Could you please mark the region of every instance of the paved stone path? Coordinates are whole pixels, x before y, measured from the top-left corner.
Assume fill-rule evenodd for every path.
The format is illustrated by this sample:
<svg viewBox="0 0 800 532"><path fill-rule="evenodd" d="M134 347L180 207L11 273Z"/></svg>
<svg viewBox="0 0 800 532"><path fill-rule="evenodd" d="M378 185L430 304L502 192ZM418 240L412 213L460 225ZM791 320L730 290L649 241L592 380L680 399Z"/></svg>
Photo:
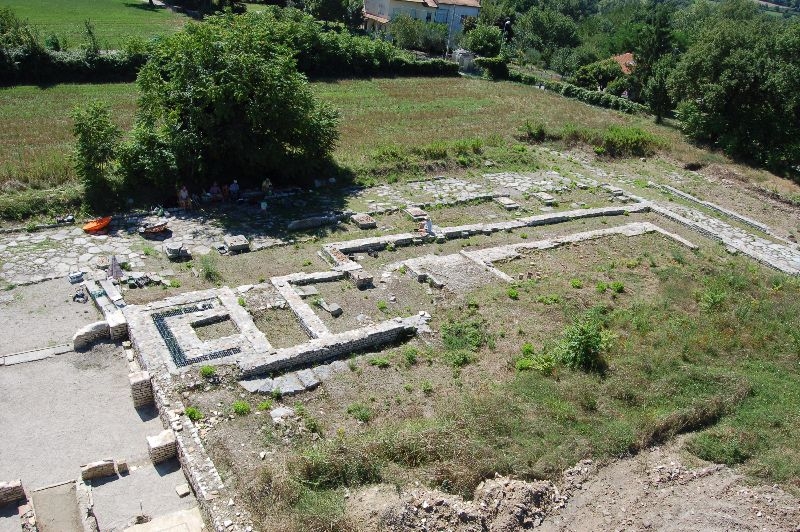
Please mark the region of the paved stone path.
<svg viewBox="0 0 800 532"><path fill-rule="evenodd" d="M114 221L107 235L87 235L77 226L58 227L30 233L24 232L0 234L0 280L10 284L23 285L66 276L71 271L89 271L108 261L112 254L129 263L134 270L143 266L143 251L148 246L160 253L165 242L183 243L195 256L204 254L221 244L225 235L244 234L251 242L251 249L256 250L282 244L292 236L285 229L292 216L313 209L325 212L344 208L344 196L315 191L302 193L282 194L268 199L270 206L266 212L249 205L209 215L203 212L183 213L168 216L170 232L161 240L145 240L135 231L143 218L135 217ZM508 193L537 194L555 193L575 185L581 188L597 187L603 181L615 180L624 183L630 181L610 174L584 161L575 160L590 177L571 171L572 179L552 170L527 173L492 173L484 175L484 181L442 177L427 181L380 185L363 189L351 188L343 191L351 205L364 206L368 212L384 212L400 209L412 204L456 203ZM651 202L690 221L685 225L723 241L727 245L787 273L800 274L800 252L795 244L772 242L698 211L673 204Z"/></svg>

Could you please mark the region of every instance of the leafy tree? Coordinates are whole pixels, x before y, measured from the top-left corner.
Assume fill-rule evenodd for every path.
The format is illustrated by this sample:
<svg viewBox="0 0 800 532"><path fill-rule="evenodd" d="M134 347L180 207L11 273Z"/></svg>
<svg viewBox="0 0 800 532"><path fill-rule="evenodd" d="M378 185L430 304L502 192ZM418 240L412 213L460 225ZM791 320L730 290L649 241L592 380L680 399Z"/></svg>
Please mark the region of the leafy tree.
<svg viewBox="0 0 800 532"><path fill-rule="evenodd" d="M718 17L697 36L694 43L680 60L668 82L670 92L675 100L681 102L678 108L683 129L692 138L718 146L731 155L760 162L773 169L798 173L797 162L800 158L800 100L797 89L797 81L800 77L800 27L753 14L748 6L734 0L724 4Z"/></svg>
<svg viewBox="0 0 800 532"><path fill-rule="evenodd" d="M113 189L111 179L112 167L119 144L121 132L111 119L111 114L109 108L101 102L95 101L82 108L78 108L73 111L72 117L74 121L73 132L76 138L76 142L73 158L76 172L81 179L84 186L87 203L94 209L100 209L108 206L112 203Z"/></svg>
<svg viewBox="0 0 800 532"><path fill-rule="evenodd" d="M649 105L651 112L655 115L657 123L661 123L664 117L672 108L672 102L668 90L668 78L671 72L674 60L671 55L665 55L655 63L651 69L649 77L642 90L642 99Z"/></svg>
<svg viewBox="0 0 800 532"><path fill-rule="evenodd" d="M206 186L212 179L226 180L235 174L244 185L260 183L265 175L287 180L318 171L327 160L338 138L336 112L315 100L304 76L297 71L295 62L279 43L266 40L263 34L253 30L251 16L226 14L214 17L207 23L189 25L182 31L161 41L136 79L140 90L138 127L141 139L157 140L156 144L165 146L173 158L177 174L183 176L190 186ZM127 167L147 170L148 164L140 160L130 160ZM172 166L171 158L164 156L155 167ZM130 154L143 156L150 150L130 148ZM150 172L150 182L156 183L160 177Z"/></svg>
<svg viewBox="0 0 800 532"><path fill-rule="evenodd" d="M475 53L482 56L489 57L497 56L500 52L502 44L502 33L500 29L494 26L488 26L479 24L462 38L462 46Z"/></svg>
<svg viewBox="0 0 800 532"><path fill-rule="evenodd" d="M446 24L427 23L404 14L396 17L390 22L388 32L396 45L402 48L422 51L434 54L442 53L445 51L448 32Z"/></svg>
<svg viewBox="0 0 800 532"><path fill-rule="evenodd" d="M580 44L576 23L568 17L554 10L533 8L526 13L518 17L514 26L514 41L520 49L536 49L541 50L546 47L552 50L563 47L574 47Z"/></svg>
<svg viewBox="0 0 800 532"><path fill-rule="evenodd" d="M593 90L599 87L604 89L610 83L617 79L625 76L620 66L615 60L610 58L605 60L595 62L579 68L574 77L574 83L578 86Z"/></svg>
<svg viewBox="0 0 800 532"><path fill-rule="evenodd" d="M305 10L318 19L328 21L345 21L348 14L346 2L342 0L304 0Z"/></svg>

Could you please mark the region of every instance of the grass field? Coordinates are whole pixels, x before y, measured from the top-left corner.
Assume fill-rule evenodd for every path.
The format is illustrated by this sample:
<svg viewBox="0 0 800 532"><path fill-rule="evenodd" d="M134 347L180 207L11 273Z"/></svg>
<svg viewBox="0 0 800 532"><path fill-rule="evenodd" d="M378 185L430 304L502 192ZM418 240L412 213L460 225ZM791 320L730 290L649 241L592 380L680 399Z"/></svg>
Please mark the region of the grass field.
<svg viewBox="0 0 800 532"><path fill-rule="evenodd" d="M656 135L669 156L679 161L726 162L723 157L691 147L675 127L655 125L650 117L629 115L594 107L525 85L463 78L398 78L312 83L312 89L318 97L341 111L340 141L334 156L338 163L352 169L365 183L419 177L436 172L482 167L486 159L493 160L497 168L530 169L536 162L526 156L519 138L521 126L528 120L542 123L548 130L559 131L570 124L586 130L601 130L611 125L627 125L637 127ZM48 189L75 182L75 175L67 158L72 142L70 113L75 106L92 99L104 100L114 109L117 123L124 128L130 127L135 110L136 87L133 83L112 85L61 85L47 88L17 87L0 90L0 216L7 217L8 193ZM771 177L764 172L751 171L763 180Z"/></svg>
<svg viewBox="0 0 800 532"><path fill-rule="evenodd" d="M721 247L694 234L701 251L692 252L657 235L609 238L601 244L589 242L533 254L505 266L537 271L538 279L508 285L500 283L428 302L438 335L350 361L350 370L318 391L282 400L301 411L305 432L264 425L258 415L235 420L223 430L210 432L206 444L217 465L251 511L275 530L322 529L322 523L337 523L345 503L345 490L378 481L405 487L415 482L465 495L497 472L529 479L557 477L581 458L607 459L648 448L689 432L685 449L696 457L735 466L758 481L800 490L799 392L797 315L800 283L724 251ZM604 371L583 371L558 364L545 372L521 363L559 350L575 332L574 324L592 321L604 331ZM221 387L210 392L194 391L186 401L206 413L241 397ZM252 458L263 450L271 457L268 462ZM348 313L351 309L341 291L337 297ZM351 530L342 522L324 529ZM263 397L245 397L255 405ZM662 221L670 230L683 231Z"/></svg>
<svg viewBox="0 0 800 532"><path fill-rule="evenodd" d="M25 20L35 27L42 39L54 33L62 42L62 47L76 47L83 43L84 23L87 19L93 24L101 47L111 49L121 47L128 38L135 37L149 39L155 36L174 32L189 20L186 16L174 13L168 9L160 8L151 8L146 1L138 0L4 0L0 6L12 9L20 19Z"/></svg>

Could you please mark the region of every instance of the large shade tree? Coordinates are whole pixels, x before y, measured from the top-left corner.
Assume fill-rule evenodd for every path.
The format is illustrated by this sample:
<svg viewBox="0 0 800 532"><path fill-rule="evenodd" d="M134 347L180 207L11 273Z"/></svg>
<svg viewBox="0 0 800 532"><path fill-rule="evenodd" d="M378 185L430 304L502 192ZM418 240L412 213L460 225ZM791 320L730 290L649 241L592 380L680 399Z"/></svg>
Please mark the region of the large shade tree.
<svg viewBox="0 0 800 532"><path fill-rule="evenodd" d="M246 17L224 15L202 24L191 24L185 30L165 39L155 48L150 59L140 72L137 82L141 92L136 132L132 141L126 145L122 159L130 177L137 176L163 188L180 180L197 187L208 185L211 180L227 181L236 178L251 184L258 184L266 176L284 182L312 175L327 161L338 139L336 112L320 103L313 97L305 77L299 73L289 51L252 28ZM174 167L175 179L153 174L170 169Z"/></svg>

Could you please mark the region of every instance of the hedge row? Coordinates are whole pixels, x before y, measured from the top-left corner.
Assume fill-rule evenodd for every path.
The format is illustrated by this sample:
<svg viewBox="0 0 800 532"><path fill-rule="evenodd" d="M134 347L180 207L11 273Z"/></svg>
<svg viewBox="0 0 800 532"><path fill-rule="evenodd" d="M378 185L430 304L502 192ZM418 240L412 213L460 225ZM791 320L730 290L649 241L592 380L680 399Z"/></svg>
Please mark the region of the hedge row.
<svg viewBox="0 0 800 532"><path fill-rule="evenodd" d="M146 62L147 56L143 54L129 54L123 51L104 51L96 54L81 50L65 51L36 50L32 51L23 48L9 49L0 49L0 85L73 83L88 82L102 83L111 82L134 81L140 67Z"/></svg>
<svg viewBox="0 0 800 532"><path fill-rule="evenodd" d="M542 86L546 89L569 98L575 99L591 105L618 110L630 114L647 112L647 106L607 93L585 89L565 82L543 79L533 75L511 70L507 79L524 84Z"/></svg>
<svg viewBox="0 0 800 532"><path fill-rule="evenodd" d="M331 31L310 16L298 10L273 7L256 15L225 15L208 17L203 24L232 24L241 31L253 33L266 46L282 46L294 56L299 71L313 78L359 77L375 75L386 76L458 76L458 67L456 63L438 59L421 61L390 43L365 36L354 35L345 30ZM126 50L112 51L93 51L89 49L66 51L52 51L29 39L19 39L19 46L0 45L0 85L35 84L49 84L71 82L118 82L135 80L139 69L144 65L154 44L141 43Z"/></svg>

